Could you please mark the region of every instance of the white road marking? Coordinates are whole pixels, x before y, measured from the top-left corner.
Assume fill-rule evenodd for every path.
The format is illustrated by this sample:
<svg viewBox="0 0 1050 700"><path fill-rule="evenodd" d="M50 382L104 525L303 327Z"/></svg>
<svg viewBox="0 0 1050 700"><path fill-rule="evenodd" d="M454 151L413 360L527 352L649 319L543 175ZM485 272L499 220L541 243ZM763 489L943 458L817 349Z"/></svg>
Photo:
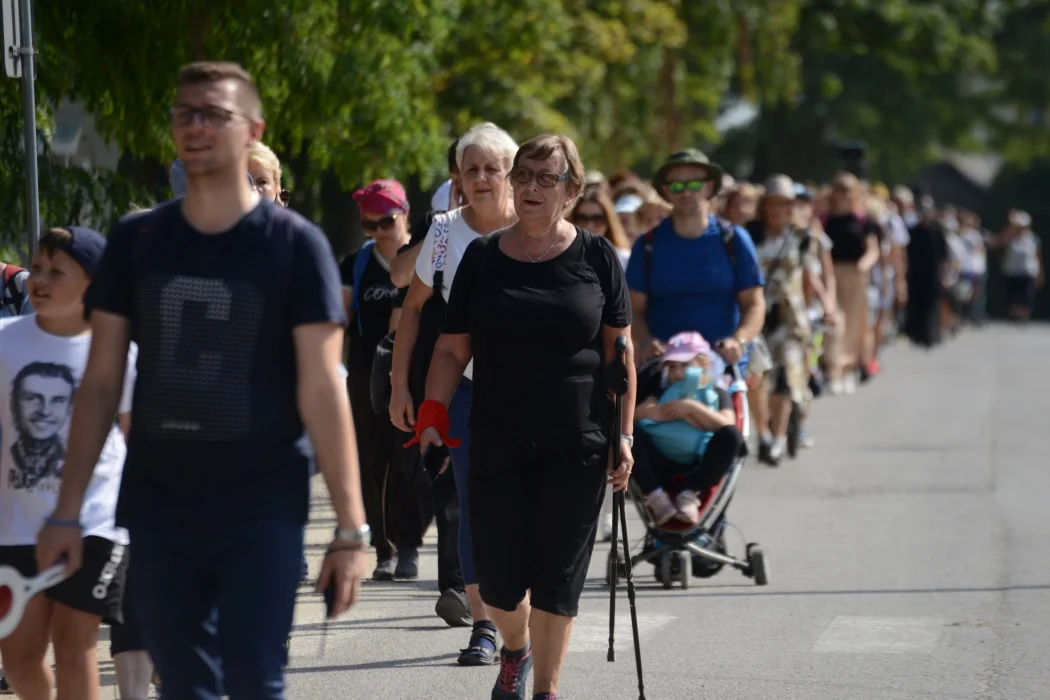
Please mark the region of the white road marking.
<svg viewBox="0 0 1050 700"><path fill-rule="evenodd" d="M604 652L608 650L609 627L609 617L608 612L604 614L596 613L581 613L574 624L569 652ZM617 651L628 651L633 649L633 636L630 612L625 601L623 605L626 610L617 610L615 633L615 647ZM677 618L673 615L656 613L638 613L639 636L643 647L646 639Z"/></svg>
<svg viewBox="0 0 1050 700"><path fill-rule="evenodd" d="M913 618L840 616L835 618L814 645L813 652L835 653L930 654L938 645L944 626L944 621L936 618Z"/></svg>

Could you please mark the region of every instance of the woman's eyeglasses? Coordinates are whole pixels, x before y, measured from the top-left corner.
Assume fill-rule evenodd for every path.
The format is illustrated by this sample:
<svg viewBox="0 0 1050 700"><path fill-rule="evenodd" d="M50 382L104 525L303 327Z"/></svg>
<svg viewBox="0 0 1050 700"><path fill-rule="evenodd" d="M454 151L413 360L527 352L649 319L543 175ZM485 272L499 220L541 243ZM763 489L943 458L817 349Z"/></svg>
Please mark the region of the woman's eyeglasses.
<svg viewBox="0 0 1050 700"><path fill-rule="evenodd" d="M535 172L522 166L519 166L511 170L509 177L515 183L523 185L527 185L535 178L538 185L544 188L552 188L556 186L558 182L569 179L569 173L559 174L547 171Z"/></svg>
<svg viewBox="0 0 1050 700"><path fill-rule="evenodd" d="M683 181L670 181L666 183L667 191L673 194L679 194L687 190L691 192L700 192L708 181L705 179L692 179Z"/></svg>
<svg viewBox="0 0 1050 700"><path fill-rule="evenodd" d="M396 215L391 215L375 220L362 220L362 228L366 231L373 232L381 228L385 230L393 227L396 220Z"/></svg>

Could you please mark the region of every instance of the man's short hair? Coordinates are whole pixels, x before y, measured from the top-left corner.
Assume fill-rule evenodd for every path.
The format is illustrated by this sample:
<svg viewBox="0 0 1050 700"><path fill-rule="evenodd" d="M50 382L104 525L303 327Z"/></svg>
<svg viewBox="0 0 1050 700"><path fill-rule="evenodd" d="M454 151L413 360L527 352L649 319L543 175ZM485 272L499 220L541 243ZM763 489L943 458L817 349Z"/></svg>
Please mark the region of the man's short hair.
<svg viewBox="0 0 1050 700"><path fill-rule="evenodd" d="M187 64L180 70L177 83L178 87L231 80L238 83L242 105L252 118L261 119L261 98L257 87L251 75L242 67L236 63L228 62L201 61Z"/></svg>

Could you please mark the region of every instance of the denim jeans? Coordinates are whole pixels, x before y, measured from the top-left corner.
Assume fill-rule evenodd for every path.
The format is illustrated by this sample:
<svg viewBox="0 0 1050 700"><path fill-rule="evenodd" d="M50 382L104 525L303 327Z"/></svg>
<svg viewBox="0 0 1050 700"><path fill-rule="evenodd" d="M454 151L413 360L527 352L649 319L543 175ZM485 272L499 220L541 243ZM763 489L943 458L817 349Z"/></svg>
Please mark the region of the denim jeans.
<svg viewBox="0 0 1050 700"><path fill-rule="evenodd" d="M145 645L162 680L162 697L180 700L219 700L226 694L233 700L281 700L285 699L285 644L291 629L303 550L304 524L285 519L246 522L229 530L201 535L133 528L130 535L135 544L136 608Z"/></svg>
<svg viewBox="0 0 1050 700"><path fill-rule="evenodd" d="M467 487L470 462L470 429L469 425L472 397L472 383L470 379L462 378L449 406L450 428L450 436L462 441L461 445L450 450L459 503L459 519L458 550L464 583L470 585L479 583L474 565L473 550L467 494Z"/></svg>

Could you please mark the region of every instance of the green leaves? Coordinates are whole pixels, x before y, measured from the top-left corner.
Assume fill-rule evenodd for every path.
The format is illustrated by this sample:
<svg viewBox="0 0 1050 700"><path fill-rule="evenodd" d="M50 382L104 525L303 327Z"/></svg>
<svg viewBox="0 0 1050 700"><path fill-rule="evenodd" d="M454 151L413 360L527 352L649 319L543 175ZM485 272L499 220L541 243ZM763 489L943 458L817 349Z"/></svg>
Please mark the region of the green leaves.
<svg viewBox="0 0 1050 700"><path fill-rule="evenodd" d="M905 178L938 146L983 144L1019 159L1050 152L1044 121L1050 107L1050 0L477 0L150 0L49 0L36 8L41 123L61 96L84 101L102 133L117 144L144 184L154 187L152 173L174 158L167 117L179 66L198 58L241 62L255 77L263 95L266 136L282 160L298 209L326 221L330 228L347 226L346 190L375 177L395 177L427 187L445 175L444 153L451 138L480 120L495 121L520 141L547 130L575 136L588 167L609 173L629 167L646 173L670 151L689 144L710 149L724 139L714 123L730 105L752 104L761 118L721 153L739 174L762 176L775 169L819 179L836 167L827 145L837 139L859 139L870 144L877 176L893 179ZM0 141L1 203L17 206L19 145L17 139ZM17 83L9 81L0 88L0 113L17 136L20 110ZM122 196L116 183L79 179L77 186L92 194L113 186L115 203ZM78 202L96 195L65 194Z"/></svg>

